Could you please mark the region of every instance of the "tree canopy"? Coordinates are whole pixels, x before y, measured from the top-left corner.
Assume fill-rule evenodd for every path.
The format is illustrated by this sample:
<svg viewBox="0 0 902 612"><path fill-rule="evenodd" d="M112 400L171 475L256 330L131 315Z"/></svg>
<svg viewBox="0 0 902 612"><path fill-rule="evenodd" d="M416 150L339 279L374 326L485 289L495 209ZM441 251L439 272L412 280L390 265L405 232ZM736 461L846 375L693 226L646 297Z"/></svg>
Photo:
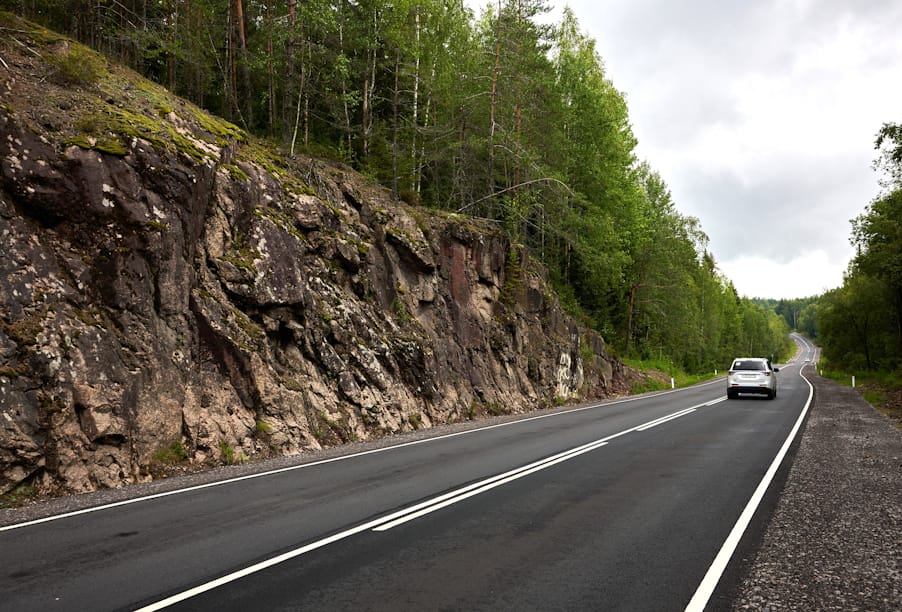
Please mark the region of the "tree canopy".
<svg viewBox="0 0 902 612"><path fill-rule="evenodd" d="M679 213L664 179L637 156L625 97L610 80L592 39L581 31L575 13L566 8L559 24L548 24L546 0L493 0L477 17L459 0L289 0L274 4L251 0L98 0L4 0L18 13L83 41L203 107L282 147L289 156L301 153L335 156L379 181L409 203L485 218L503 227L514 244L525 247L545 264L563 300L626 356L669 358L689 372L725 368L736 355L787 356L787 322L773 310L740 296L719 270L698 220ZM862 220L862 235L880 229ZM867 263L889 278L893 270ZM888 129L884 138L898 143L897 133Z"/></svg>

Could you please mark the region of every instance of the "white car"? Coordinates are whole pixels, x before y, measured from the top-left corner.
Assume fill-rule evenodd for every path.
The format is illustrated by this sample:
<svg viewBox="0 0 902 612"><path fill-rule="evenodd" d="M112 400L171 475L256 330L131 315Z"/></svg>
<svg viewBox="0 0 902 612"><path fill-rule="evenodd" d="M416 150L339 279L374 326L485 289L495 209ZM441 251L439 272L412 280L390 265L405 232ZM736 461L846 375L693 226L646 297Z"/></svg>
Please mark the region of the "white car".
<svg viewBox="0 0 902 612"><path fill-rule="evenodd" d="M737 399L740 393L763 394L769 399L774 399L777 394L777 380L776 373L780 368L773 368L770 361L764 358L736 358L733 362L728 373L727 384L727 399Z"/></svg>

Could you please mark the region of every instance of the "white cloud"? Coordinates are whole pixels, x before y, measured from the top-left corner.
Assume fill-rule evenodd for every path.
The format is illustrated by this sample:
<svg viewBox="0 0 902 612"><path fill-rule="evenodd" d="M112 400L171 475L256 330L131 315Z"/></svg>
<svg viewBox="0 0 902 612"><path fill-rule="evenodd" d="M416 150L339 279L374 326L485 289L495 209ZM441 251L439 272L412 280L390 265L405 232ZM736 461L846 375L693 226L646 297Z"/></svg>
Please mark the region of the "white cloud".
<svg viewBox="0 0 902 612"><path fill-rule="evenodd" d="M853 2L846 0L688 0L679 3L656 0L568 0L583 30L595 39L609 76L626 97L640 157L648 160L669 185L679 211L698 218L710 239L710 248L741 293L788 291L793 296L839 286L851 254L849 220L860 214L879 192L878 176L872 169L875 135L884 122L902 122L902 2L891 0ZM740 262L758 261L794 280L785 284L778 279L763 288L734 276L744 273ZM553 0L552 20L558 20L565 2Z"/></svg>
<svg viewBox="0 0 902 612"><path fill-rule="evenodd" d="M774 260L755 255L742 255L733 260L720 263L719 268L733 283L739 294L748 297L795 299L817 295L840 285L847 266L844 261L833 259L822 249L810 251L793 259L781 260Z"/></svg>

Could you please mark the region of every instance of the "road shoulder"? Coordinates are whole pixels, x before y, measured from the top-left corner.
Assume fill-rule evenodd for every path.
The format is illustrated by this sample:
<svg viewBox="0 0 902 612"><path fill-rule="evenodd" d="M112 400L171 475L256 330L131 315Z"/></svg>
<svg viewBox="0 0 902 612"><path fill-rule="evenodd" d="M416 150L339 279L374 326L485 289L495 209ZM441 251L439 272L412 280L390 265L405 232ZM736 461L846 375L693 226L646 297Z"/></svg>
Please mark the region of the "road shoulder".
<svg viewBox="0 0 902 612"><path fill-rule="evenodd" d="M821 377L810 366L804 372L815 387L814 401L793 462L759 548L739 584L733 610L792 609L817 610L902 610L902 432L887 418L864 401L857 392Z"/></svg>

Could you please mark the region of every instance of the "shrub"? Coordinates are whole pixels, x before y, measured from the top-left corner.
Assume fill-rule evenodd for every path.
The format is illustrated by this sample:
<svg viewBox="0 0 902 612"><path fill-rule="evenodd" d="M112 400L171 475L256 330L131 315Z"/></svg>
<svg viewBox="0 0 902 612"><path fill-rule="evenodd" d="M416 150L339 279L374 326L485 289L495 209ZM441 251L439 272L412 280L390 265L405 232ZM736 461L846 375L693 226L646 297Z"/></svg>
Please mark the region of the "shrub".
<svg viewBox="0 0 902 612"><path fill-rule="evenodd" d="M95 53L80 45L72 45L71 49L62 52L56 56L53 62L57 70L53 76L54 80L63 85L92 85L98 82L104 71L104 65L102 59Z"/></svg>

